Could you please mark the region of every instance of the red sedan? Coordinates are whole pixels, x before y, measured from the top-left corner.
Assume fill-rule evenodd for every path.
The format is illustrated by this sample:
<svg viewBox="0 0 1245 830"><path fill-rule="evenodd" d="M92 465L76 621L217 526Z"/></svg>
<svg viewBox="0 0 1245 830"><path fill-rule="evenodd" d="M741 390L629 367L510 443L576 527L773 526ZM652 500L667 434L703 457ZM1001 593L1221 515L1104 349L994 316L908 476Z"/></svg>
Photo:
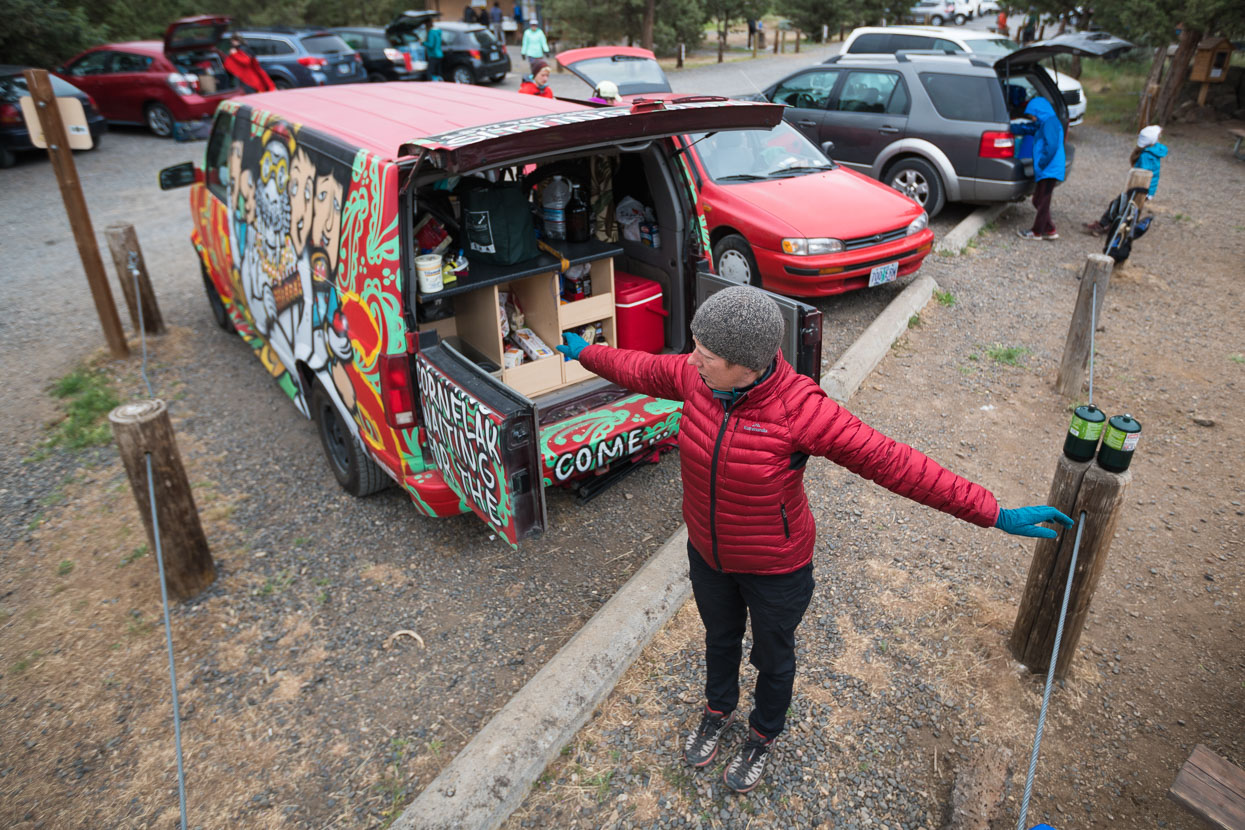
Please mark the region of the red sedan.
<svg viewBox="0 0 1245 830"><path fill-rule="evenodd" d="M889 282L917 271L932 248L933 236L926 213L918 203L877 181L838 165L785 121L770 131L732 131L681 138L707 226L715 272L730 280L797 297L826 296ZM559 53L558 62L592 86L606 79L615 82L624 101L645 97L672 98L669 83L651 51L630 47L592 47Z"/></svg>
<svg viewBox="0 0 1245 830"><path fill-rule="evenodd" d="M223 62L216 46L231 23L228 17L200 16L175 21L168 29L164 41L143 41L107 44L85 51L55 70L55 74L71 82L94 99L101 114L112 123L144 124L156 135L166 137L173 134L175 122L195 121L212 116L221 101L242 94L234 78L224 70Z"/></svg>

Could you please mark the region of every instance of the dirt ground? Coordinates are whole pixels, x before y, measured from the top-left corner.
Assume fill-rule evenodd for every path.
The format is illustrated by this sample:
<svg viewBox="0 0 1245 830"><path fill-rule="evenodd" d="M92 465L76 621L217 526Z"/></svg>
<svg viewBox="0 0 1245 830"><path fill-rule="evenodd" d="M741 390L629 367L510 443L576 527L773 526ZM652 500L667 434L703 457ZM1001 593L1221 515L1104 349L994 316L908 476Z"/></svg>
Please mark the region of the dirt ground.
<svg viewBox="0 0 1245 830"><path fill-rule="evenodd" d="M324 499L308 511L306 537L274 539L261 516L274 503L301 498L298 476L324 477L320 461L287 460L286 491L239 490L227 479L241 461L225 427L200 428L213 407L195 372L218 342L178 324L152 347L163 398L187 401L174 423L221 577L210 592L174 612L192 827L355 827L385 825L598 604L588 596L559 619L563 630L532 640L522 610L542 589L539 563L488 546L482 534L460 549L446 530L415 524L398 527L425 561L314 547L320 523L340 521L346 500ZM1236 212L1245 166L1231 160L1221 128L1185 128L1166 171L1158 224L1113 282L1099 342L1096 395L1110 412L1130 409L1145 425L1130 497L1070 682L1055 694L1035 812L1058 819L1063 809L1079 811L1066 826L1197 826L1163 796L1179 764L1197 741L1245 764L1245 660L1242 656L1241 438L1245 350L1240 326L1245 227ZM0 613L0 824L21 827L173 827L178 820L171 717L158 583L124 474L114 453L85 454L3 556ZM1102 206L1101 188L1069 182L1055 203L1063 246L1026 247L1011 233L1032 211L1022 206L960 258L931 260L926 268L959 299L953 307L931 306L853 402L853 410L883 430L909 437L968 476L991 481L1006 506L1041 500L1067 420L1067 404L1051 391L1081 259L1094 245L1072 229ZM874 523L869 552L834 564L878 586L860 605L892 613L906 640L888 654L919 659L930 681L976 702L972 734L1025 755L1041 688L1011 665L1004 644L1031 550L997 537L984 544L955 523L936 521L884 496L863 502L903 518L903 531ZM580 826L653 825L661 815L602 805L597 788L570 783L570 768L551 770L551 780L514 819L567 827L574 809ZM647 540L662 537L676 512L671 462L635 478L611 509L654 523ZM950 731L919 737L909 771L928 795L932 814L946 799L953 767L937 758L955 748ZM840 625L839 669L884 689L899 668L847 622ZM483 569L501 601L420 597L421 568ZM639 701L666 653L695 653L696 627L686 608L619 688ZM449 679L427 655L451 649L457 624L485 621L496 653ZM637 543L615 551L609 526L590 539L594 559L621 581L637 559ZM976 583L955 583L955 603L942 598L954 579L910 550L912 530ZM349 530L359 540L408 507L391 494ZM1108 167L1127 154L1127 140L1103 134L1082 159ZM1023 344L1029 352L1017 369L990 363L984 348L995 342ZM134 363L106 364L124 397L141 395L142 382ZM462 717L421 721L421 697L452 707L461 691ZM350 583L322 575L320 560L339 557L359 566ZM822 534L850 532L857 519L820 507ZM679 784L656 777L651 802L689 798ZM577 558L567 558L544 577L550 583L573 579ZM673 761L657 728L651 749L659 766ZM576 742L607 746L598 720ZM249 379L257 368L234 354L233 371ZM554 506L561 521L575 521L570 503ZM296 440L283 433L272 439L282 452ZM351 630L351 616L364 617L370 630ZM605 717L627 711L616 696ZM845 485L825 472L828 491ZM289 406L274 392L266 406Z"/></svg>

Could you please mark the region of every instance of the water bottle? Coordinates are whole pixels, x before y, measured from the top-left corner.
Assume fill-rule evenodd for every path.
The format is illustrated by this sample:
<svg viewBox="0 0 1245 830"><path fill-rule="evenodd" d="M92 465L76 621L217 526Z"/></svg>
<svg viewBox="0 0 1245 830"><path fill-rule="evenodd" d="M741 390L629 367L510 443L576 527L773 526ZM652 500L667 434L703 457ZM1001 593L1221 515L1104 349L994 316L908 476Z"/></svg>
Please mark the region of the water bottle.
<svg viewBox="0 0 1245 830"><path fill-rule="evenodd" d="M580 185L576 184L572 186L572 193L566 207L566 237L568 242L586 242L589 238L589 209L587 201L583 198Z"/></svg>
<svg viewBox="0 0 1245 830"><path fill-rule="evenodd" d="M546 239L564 241L566 238L566 207L571 195L571 185L565 177L558 175L554 175L544 189L542 197L542 209L545 233Z"/></svg>

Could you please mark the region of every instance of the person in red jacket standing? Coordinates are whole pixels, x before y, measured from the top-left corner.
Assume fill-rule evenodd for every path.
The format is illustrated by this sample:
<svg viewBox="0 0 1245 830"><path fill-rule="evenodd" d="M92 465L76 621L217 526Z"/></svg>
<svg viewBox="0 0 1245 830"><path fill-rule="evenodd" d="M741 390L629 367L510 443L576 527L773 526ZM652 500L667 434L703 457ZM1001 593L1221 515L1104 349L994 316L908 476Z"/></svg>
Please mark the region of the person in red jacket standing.
<svg viewBox="0 0 1245 830"><path fill-rule="evenodd" d="M548 85L551 71L547 62L542 59L535 59L531 61L532 75L524 78L520 85L518 92L524 94L530 94L550 98L554 98L552 90Z"/></svg>
<svg viewBox="0 0 1245 830"><path fill-rule="evenodd" d="M238 79L246 93L273 91L276 87L256 58L245 46L240 36L234 33L230 40L230 49L224 60L225 69Z"/></svg>
<svg viewBox="0 0 1245 830"><path fill-rule="evenodd" d="M751 617L753 645L749 660L758 670L747 740L722 773L726 785L736 792L749 792L760 782L769 750L784 727L795 678L795 632L811 600L814 584L811 561L817 531L803 486L804 466L810 456L822 456L894 492L983 527L995 526L1015 535L1054 537L1056 531L1037 525L1053 521L1071 527L1071 519L1049 506L1001 510L991 492L945 469L925 455L874 430L829 398L815 381L794 371L778 351L785 324L776 303L756 287L736 286L716 292L697 309L691 325L694 347L692 353L659 355L588 344L572 332L557 349L607 380L640 393L683 402L679 439L684 519L688 529L689 574L698 611L706 630L706 700L699 726L685 739L684 760L694 767L705 767L716 759L722 734L733 721L739 696L738 676L746 624Z"/></svg>

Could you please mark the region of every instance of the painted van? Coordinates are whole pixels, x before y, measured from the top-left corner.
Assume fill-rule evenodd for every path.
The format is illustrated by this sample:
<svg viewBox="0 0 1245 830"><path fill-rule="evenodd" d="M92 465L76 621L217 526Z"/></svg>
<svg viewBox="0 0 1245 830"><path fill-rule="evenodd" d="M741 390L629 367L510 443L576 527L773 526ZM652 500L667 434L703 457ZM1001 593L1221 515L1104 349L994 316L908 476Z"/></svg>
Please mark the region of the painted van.
<svg viewBox="0 0 1245 830"><path fill-rule="evenodd" d="M202 169L188 163L161 171L162 188L191 184L192 235L216 323L242 337L302 414L315 420L331 470L345 490L362 497L397 482L428 517L474 512L512 545L546 527L545 487L571 487L585 500L634 467L676 446L680 404L620 389L558 354L517 363L506 354L507 300L525 316L522 324L552 349L566 330L588 326L613 346L628 318L616 309L615 279L646 280L660 287L664 351L690 350L689 322L698 302L727 284L707 271L707 232L673 135L771 127L781 119L781 107L703 98L602 107L450 84L377 84L261 93L225 103L216 114ZM468 247L459 195L464 186L510 181L530 196L559 174L577 177L591 197L596 229L586 242L545 241L538 255L505 266L467 250L468 267L436 292L421 292L414 262L429 239L419 233L433 216L454 247ZM788 320L784 353L798 370L816 376L820 365L821 312L797 301L776 297ZM620 233L612 209L626 195L651 208L653 232L637 242ZM559 288L573 268L592 286L591 296L566 297Z"/></svg>

